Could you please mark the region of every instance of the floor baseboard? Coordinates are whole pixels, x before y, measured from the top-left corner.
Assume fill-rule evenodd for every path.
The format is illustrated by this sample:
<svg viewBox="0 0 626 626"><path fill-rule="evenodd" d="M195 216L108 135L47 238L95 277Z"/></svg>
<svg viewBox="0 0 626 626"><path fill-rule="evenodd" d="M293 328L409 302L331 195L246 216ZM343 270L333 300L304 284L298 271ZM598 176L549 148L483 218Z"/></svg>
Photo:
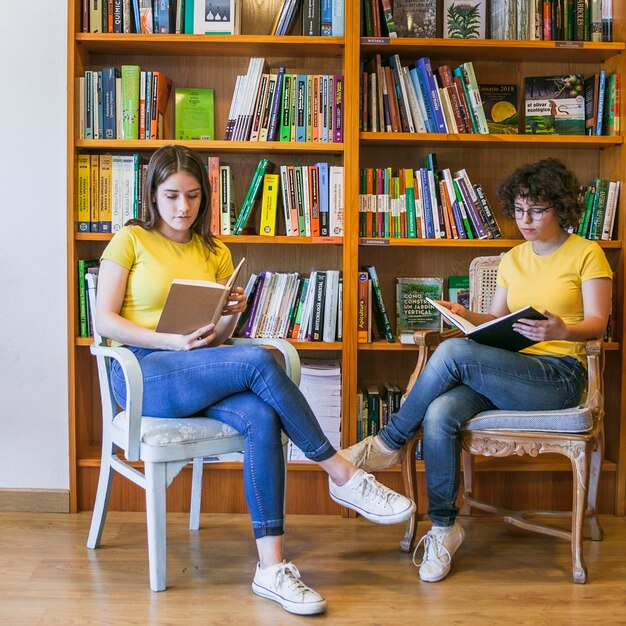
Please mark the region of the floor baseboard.
<svg viewBox="0 0 626 626"><path fill-rule="evenodd" d="M16 512L37 512L60 513L69 513L69 490L57 489L32 489L0 488L0 511L7 512L11 511Z"/></svg>

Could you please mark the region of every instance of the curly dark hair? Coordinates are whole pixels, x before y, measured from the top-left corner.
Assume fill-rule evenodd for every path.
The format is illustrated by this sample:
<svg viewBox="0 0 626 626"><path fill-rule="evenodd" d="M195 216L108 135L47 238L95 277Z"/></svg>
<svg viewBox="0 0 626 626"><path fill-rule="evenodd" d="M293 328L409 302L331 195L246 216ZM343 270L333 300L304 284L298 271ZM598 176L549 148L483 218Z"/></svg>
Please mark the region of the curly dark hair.
<svg viewBox="0 0 626 626"><path fill-rule="evenodd" d="M516 198L523 198L538 202L545 202L553 207L558 218L561 228L567 229L578 225L583 209L580 193L580 185L575 175L560 160L549 158L520 166L498 186L497 196L501 203L505 216L515 220L514 205Z"/></svg>
<svg viewBox="0 0 626 626"><path fill-rule="evenodd" d="M176 145L166 145L154 152L148 164L146 179L143 191L143 196L147 211L145 220L132 219L126 222L127 225L138 225L147 230L152 230L157 227L161 219L155 200L157 187L172 175L178 172L186 172L197 180L201 188L201 201L198 215L192 226L191 230L199 235L209 252L215 252L215 239L210 230L211 216L210 196L208 178L204 164L198 155L187 147Z"/></svg>

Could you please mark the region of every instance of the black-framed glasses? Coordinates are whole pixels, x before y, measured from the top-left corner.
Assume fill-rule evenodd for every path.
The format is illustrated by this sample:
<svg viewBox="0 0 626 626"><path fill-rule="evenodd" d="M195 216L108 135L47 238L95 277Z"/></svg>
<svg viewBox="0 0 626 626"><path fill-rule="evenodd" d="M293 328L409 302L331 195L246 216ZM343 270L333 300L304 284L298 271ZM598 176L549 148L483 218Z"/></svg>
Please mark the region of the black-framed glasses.
<svg viewBox="0 0 626 626"><path fill-rule="evenodd" d="M517 207L514 208L514 214L516 219L523 219L526 214L530 217L531 221L536 222L541 221L543 218L545 213L549 211L553 206L549 206L547 207L532 207L528 209L524 209Z"/></svg>

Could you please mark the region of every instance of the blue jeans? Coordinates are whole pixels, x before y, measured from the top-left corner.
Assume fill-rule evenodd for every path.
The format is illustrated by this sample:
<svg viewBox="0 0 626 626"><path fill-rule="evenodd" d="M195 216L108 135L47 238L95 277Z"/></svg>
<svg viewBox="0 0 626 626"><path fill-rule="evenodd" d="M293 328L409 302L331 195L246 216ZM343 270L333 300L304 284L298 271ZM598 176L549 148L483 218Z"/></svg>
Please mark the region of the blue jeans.
<svg viewBox="0 0 626 626"><path fill-rule="evenodd" d="M458 512L455 502L457 498L460 478L460 447L459 432L463 423L479 412L495 408L505 410L552 410L576 406L586 385L586 370L576 358L527 355L481 345L470 340L455 338L443 342L434 352L399 411L390 416L388 423L379 433L381 439L390 449L400 449L422 426L429 513L433 525L446 527L453 524Z"/></svg>
<svg viewBox="0 0 626 626"><path fill-rule="evenodd" d="M256 539L268 535L281 535L284 531L284 470L281 440L281 429L312 461L324 461L336 453L321 429L304 396L275 360L269 350L253 346L227 346L183 352L175 352L129 347L139 360L144 382L143 414L155 417L171 417L204 416L214 418L231 426L245 437L244 462L244 489ZM120 406L125 407L125 382L120 366L114 361L111 374L115 397Z"/></svg>

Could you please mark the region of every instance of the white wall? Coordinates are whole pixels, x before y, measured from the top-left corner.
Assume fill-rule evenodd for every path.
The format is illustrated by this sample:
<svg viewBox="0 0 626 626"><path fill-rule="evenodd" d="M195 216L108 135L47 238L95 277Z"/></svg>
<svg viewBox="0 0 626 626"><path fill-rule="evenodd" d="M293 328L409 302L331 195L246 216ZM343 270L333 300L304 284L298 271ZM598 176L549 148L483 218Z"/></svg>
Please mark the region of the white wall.
<svg viewBox="0 0 626 626"><path fill-rule="evenodd" d="M68 489L69 485L67 396L66 315L66 51L67 9L65 1L31 2L0 0L0 74L2 81L0 91L0 448L0 488Z"/></svg>

